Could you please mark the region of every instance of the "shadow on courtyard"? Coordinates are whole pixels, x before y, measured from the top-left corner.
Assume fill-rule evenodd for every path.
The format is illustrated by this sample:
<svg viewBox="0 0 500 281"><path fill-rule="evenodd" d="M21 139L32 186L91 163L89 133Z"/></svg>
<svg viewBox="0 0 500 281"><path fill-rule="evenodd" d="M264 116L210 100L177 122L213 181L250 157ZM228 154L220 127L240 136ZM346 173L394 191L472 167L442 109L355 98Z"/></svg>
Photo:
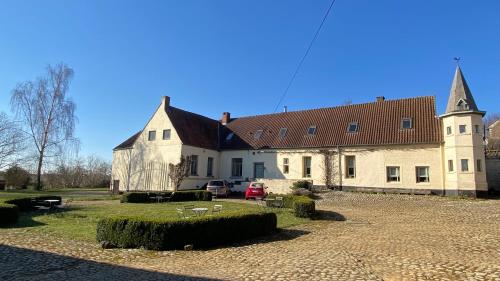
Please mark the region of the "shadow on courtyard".
<svg viewBox="0 0 500 281"><path fill-rule="evenodd" d="M323 210L316 210L316 216L312 219L317 220L336 221L346 221L346 217L343 215L339 213L331 211Z"/></svg>
<svg viewBox="0 0 500 281"><path fill-rule="evenodd" d="M9 246L4 245L0 245L0 280L6 281L11 280L49 280L53 281L62 280L184 280L188 281L195 280L218 280L206 278L158 272L121 266L102 263L50 253Z"/></svg>

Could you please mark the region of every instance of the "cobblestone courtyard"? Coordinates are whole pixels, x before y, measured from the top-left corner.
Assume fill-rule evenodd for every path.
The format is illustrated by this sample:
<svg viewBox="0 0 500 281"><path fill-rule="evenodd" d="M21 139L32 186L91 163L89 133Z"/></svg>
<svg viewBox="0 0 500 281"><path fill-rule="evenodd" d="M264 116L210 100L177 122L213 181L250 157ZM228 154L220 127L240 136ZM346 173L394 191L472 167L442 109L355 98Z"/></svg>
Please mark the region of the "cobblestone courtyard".
<svg viewBox="0 0 500 281"><path fill-rule="evenodd" d="M204 251L190 251L153 252L141 250L101 250L97 244L64 240L46 235L35 235L22 228L0 230L0 280L226 280L500 280L500 200L462 200L436 197L332 192L323 195L323 199L317 201L317 208L323 212L325 219L289 229L270 238L244 245Z"/></svg>

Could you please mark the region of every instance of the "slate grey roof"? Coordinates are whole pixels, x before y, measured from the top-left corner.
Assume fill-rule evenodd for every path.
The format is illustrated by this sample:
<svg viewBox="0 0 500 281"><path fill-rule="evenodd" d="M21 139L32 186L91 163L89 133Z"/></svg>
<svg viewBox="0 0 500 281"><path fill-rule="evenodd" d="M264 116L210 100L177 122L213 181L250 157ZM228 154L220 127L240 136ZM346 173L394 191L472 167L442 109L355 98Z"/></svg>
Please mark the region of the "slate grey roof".
<svg viewBox="0 0 500 281"><path fill-rule="evenodd" d="M482 113L478 108L461 70L459 66L457 66L452 84L445 114L460 112L470 112L470 111Z"/></svg>

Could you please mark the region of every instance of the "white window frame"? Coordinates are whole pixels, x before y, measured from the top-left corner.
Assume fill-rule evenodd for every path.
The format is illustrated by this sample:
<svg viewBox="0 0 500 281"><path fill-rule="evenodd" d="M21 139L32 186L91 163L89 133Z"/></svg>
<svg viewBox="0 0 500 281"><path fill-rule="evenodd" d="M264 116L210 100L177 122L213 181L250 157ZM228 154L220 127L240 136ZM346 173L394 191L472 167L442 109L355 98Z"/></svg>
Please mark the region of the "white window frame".
<svg viewBox="0 0 500 281"><path fill-rule="evenodd" d="M289 158L283 158L283 174L289 174Z"/></svg>
<svg viewBox="0 0 500 281"><path fill-rule="evenodd" d="M349 133L354 133L358 132L358 122L351 122L348 124L347 131ZM354 127L354 130L351 130L351 127Z"/></svg>
<svg viewBox="0 0 500 281"><path fill-rule="evenodd" d="M469 159L461 159L460 161L461 165L460 170L461 168L461 172L469 172ZM464 164L465 162L465 166Z"/></svg>
<svg viewBox="0 0 500 281"><path fill-rule="evenodd" d="M452 127L451 126L447 126L446 129L447 136L448 135L452 135Z"/></svg>
<svg viewBox="0 0 500 281"><path fill-rule="evenodd" d="M302 161L303 163L303 178L311 178L312 174L312 157L310 156L304 156ZM307 163L306 159L307 160L309 160L308 163L309 161L308 165L306 165Z"/></svg>
<svg viewBox="0 0 500 281"><path fill-rule="evenodd" d="M190 164L190 176L198 176L198 162L199 158L198 155L191 155Z"/></svg>
<svg viewBox="0 0 500 281"><path fill-rule="evenodd" d="M316 125L313 125L309 126L309 127L307 131L307 135L312 136L316 135ZM312 133L311 131L312 129Z"/></svg>
<svg viewBox="0 0 500 281"><path fill-rule="evenodd" d="M263 131L264 130L260 129L256 131L254 135L254 139L258 140L259 139L260 139L263 133Z"/></svg>
<svg viewBox="0 0 500 281"><path fill-rule="evenodd" d="M163 130L162 139L165 140L170 140L171 138L171 129L165 129ZM166 139L166 134L168 131L168 135Z"/></svg>
<svg viewBox="0 0 500 281"><path fill-rule="evenodd" d="M345 159L346 171L345 178L355 178L356 176L356 157L352 155L348 155L344 157L346 158ZM351 162L350 160L352 160L352 164ZM351 172L352 169L352 174Z"/></svg>
<svg viewBox="0 0 500 281"><path fill-rule="evenodd" d="M234 178L241 178L243 174L243 158L232 158L231 161L231 177ZM235 161L239 159L238 163ZM236 166L237 163L240 166Z"/></svg>
<svg viewBox="0 0 500 281"><path fill-rule="evenodd" d="M448 162L448 172L454 172L454 165L453 160L449 159Z"/></svg>
<svg viewBox="0 0 500 281"><path fill-rule="evenodd" d="M213 170L214 158L212 157L208 157L207 160L207 177L212 177L213 175Z"/></svg>
<svg viewBox="0 0 500 281"><path fill-rule="evenodd" d="M459 133L462 134L466 134L467 132L467 125L462 124L460 125L459 126ZM463 132L462 130L463 127Z"/></svg>
<svg viewBox="0 0 500 281"><path fill-rule="evenodd" d="M148 141L155 141L156 139L156 130L152 130L148 131Z"/></svg>
<svg viewBox="0 0 500 281"><path fill-rule="evenodd" d="M416 172L416 182L419 183L429 183L430 181L430 167L428 166L416 166L415 170ZM426 172L423 174L420 173L422 170Z"/></svg>
<svg viewBox="0 0 500 281"><path fill-rule="evenodd" d="M386 178L387 182L392 182L394 183L401 182L401 170L400 166L387 166L386 169ZM391 169L395 169L393 170L397 172L393 174L392 175L391 171Z"/></svg>
<svg viewBox="0 0 500 281"><path fill-rule="evenodd" d="M408 117L404 117L406 118L402 118L401 124L401 128L406 130L408 129L412 129L413 127L413 123L412 118ZM405 122L406 122L409 121L409 127L407 128L404 126Z"/></svg>

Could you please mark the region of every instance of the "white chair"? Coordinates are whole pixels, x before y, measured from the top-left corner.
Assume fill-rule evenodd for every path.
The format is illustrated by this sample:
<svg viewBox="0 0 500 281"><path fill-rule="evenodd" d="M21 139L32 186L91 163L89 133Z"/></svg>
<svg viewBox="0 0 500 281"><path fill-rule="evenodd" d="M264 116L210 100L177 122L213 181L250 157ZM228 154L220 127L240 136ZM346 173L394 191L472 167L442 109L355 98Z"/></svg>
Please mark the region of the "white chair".
<svg viewBox="0 0 500 281"><path fill-rule="evenodd" d="M178 208L176 208L176 212L179 218L183 219L185 218L189 218L189 217L184 211L184 209Z"/></svg>
<svg viewBox="0 0 500 281"><path fill-rule="evenodd" d="M284 204L283 199L283 197L276 197L272 203L273 205L273 207L282 208Z"/></svg>
<svg viewBox="0 0 500 281"><path fill-rule="evenodd" d="M214 205L212 210L212 214L219 214L222 210L223 206L221 205Z"/></svg>

